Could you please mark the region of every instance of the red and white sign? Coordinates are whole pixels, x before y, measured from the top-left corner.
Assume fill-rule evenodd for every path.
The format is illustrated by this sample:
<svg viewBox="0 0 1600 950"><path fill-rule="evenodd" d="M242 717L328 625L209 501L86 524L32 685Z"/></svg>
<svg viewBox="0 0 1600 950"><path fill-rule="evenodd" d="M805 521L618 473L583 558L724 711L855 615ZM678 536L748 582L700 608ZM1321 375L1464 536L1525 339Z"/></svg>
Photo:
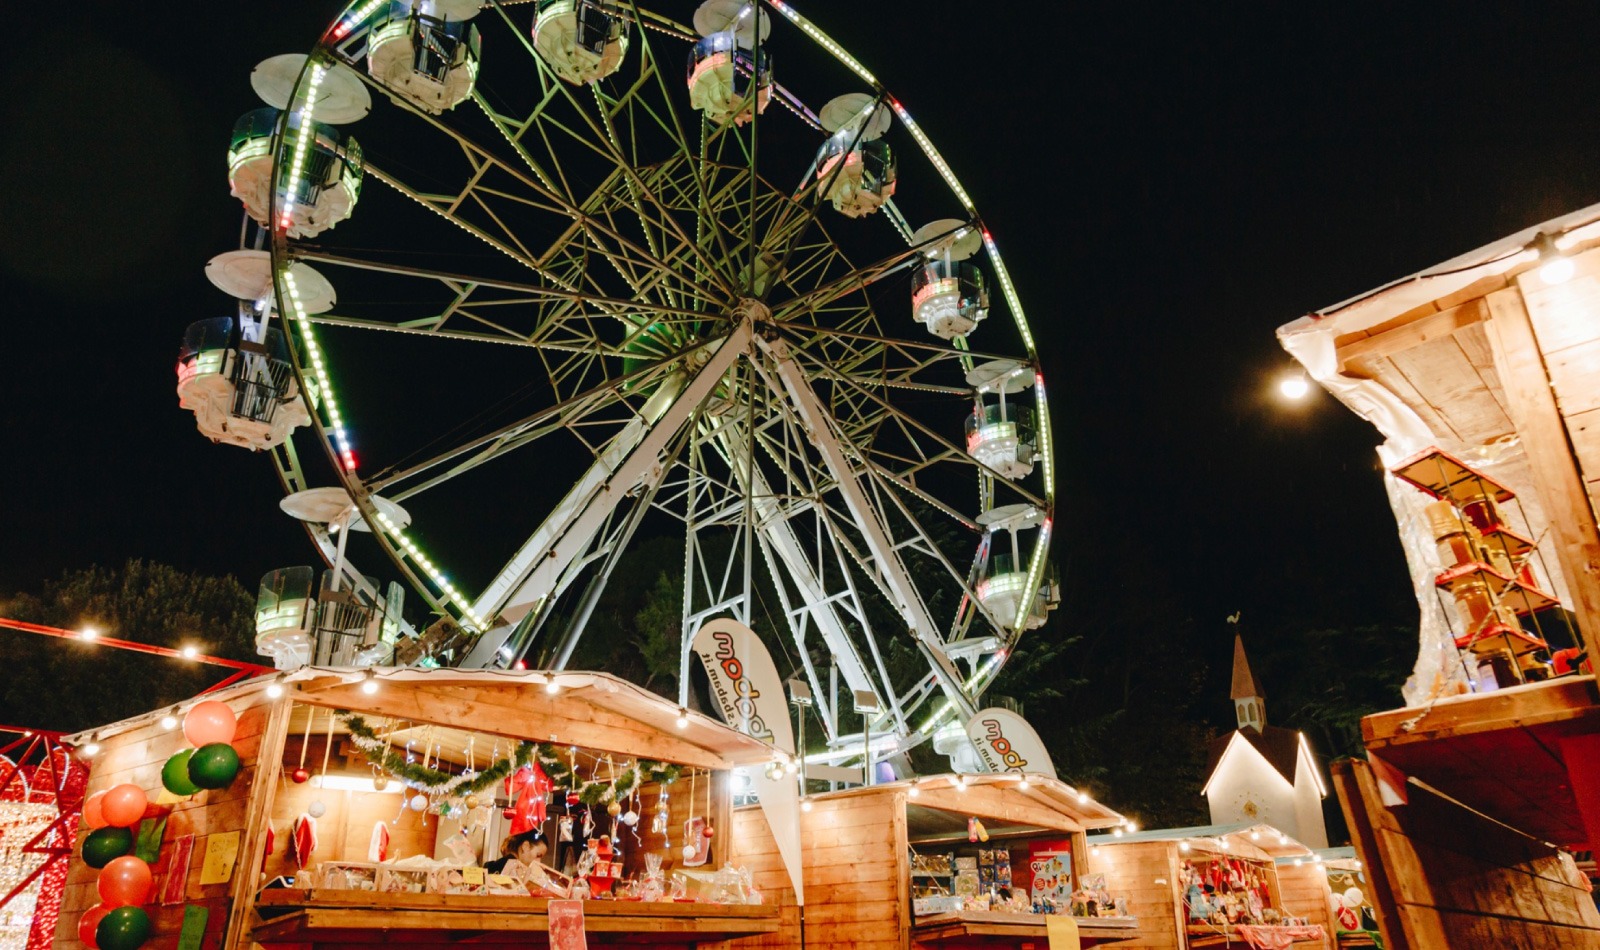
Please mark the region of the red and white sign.
<svg viewBox="0 0 1600 950"><path fill-rule="evenodd" d="M796 750L782 681L769 652L752 629L730 618L717 618L705 623L695 635L691 645L709 676L711 694L724 720L734 728L791 755ZM799 793L796 780L788 774L770 780L759 765L748 768L750 778L796 892L797 902L804 904L799 833Z"/></svg>
<svg viewBox="0 0 1600 950"><path fill-rule="evenodd" d="M1038 774L1055 777L1055 768L1043 742L1033 728L1019 715L1004 708L992 707L978 711L967 724L966 731L985 767L992 772L1013 772Z"/></svg>

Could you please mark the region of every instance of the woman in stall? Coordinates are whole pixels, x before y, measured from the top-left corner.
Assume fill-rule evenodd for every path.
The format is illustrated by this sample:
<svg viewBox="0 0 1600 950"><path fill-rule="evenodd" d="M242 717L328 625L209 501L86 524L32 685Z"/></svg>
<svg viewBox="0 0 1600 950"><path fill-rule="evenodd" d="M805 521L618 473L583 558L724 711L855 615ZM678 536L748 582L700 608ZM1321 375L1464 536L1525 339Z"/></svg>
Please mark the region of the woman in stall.
<svg viewBox="0 0 1600 950"><path fill-rule="evenodd" d="M551 871L543 865L542 860L548 850L548 845L539 831L535 830L507 837L502 844L502 857L485 863L486 872L494 874L504 874L518 878L538 891L544 891L559 896L565 896L567 888L558 880L553 878Z"/></svg>

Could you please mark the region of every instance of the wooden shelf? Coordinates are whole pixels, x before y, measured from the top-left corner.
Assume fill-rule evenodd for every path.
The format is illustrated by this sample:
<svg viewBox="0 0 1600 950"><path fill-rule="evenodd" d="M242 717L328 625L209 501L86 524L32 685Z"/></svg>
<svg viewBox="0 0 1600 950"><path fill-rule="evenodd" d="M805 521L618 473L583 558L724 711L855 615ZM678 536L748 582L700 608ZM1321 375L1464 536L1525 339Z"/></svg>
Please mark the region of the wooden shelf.
<svg viewBox="0 0 1600 950"><path fill-rule="evenodd" d="M1533 540L1522 535L1501 524L1481 534L1485 542L1501 545L1513 563L1518 563L1534 549L1535 544Z"/></svg>
<svg viewBox="0 0 1600 950"><path fill-rule="evenodd" d="M1511 586L1502 596L1503 601L1508 605L1520 616L1528 615L1547 608L1559 605L1559 601L1552 595L1539 589L1518 583Z"/></svg>
<svg viewBox="0 0 1600 950"><path fill-rule="evenodd" d="M1496 502L1504 502L1516 497L1510 489L1493 479L1474 470L1463 462L1436 447L1430 447L1395 466L1391 471L1396 477L1437 498L1454 499L1458 488L1471 487L1475 492L1486 489L1493 492Z"/></svg>
<svg viewBox="0 0 1600 950"><path fill-rule="evenodd" d="M1514 583L1514 579L1495 570L1490 566L1482 562L1472 562L1443 571L1435 579L1435 586L1452 591L1456 586L1473 581L1482 581L1492 593L1498 596Z"/></svg>
<svg viewBox="0 0 1600 950"><path fill-rule="evenodd" d="M1455 644L1458 649L1465 649L1473 645L1503 636L1507 641L1505 645L1515 656L1535 649L1546 648L1547 644L1542 640L1517 627L1496 623L1475 634L1465 635L1455 638Z"/></svg>
<svg viewBox="0 0 1600 950"><path fill-rule="evenodd" d="M965 911L917 918L912 927L912 943L942 949L970 946L1044 946L1048 944L1046 917L1042 915L999 912ZM1082 945L1088 947L1134 939L1139 936L1137 919L1130 917L1075 917Z"/></svg>
<svg viewBox="0 0 1600 950"><path fill-rule="evenodd" d="M548 900L534 897L375 893L370 891L277 889L263 891L255 906L263 921L254 927L250 939L264 945L398 943L454 943L469 939L476 944L525 944L548 932ZM597 942L660 943L675 944L709 942L773 933L780 929L780 910L774 906L596 900L584 902L585 931Z"/></svg>

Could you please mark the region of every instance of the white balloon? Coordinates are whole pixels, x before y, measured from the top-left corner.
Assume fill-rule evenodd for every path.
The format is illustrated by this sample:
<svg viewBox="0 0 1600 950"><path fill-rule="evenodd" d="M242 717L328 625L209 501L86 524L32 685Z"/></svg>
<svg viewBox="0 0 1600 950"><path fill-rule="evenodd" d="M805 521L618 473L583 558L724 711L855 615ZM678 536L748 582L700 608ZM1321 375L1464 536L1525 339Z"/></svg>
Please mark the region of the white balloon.
<svg viewBox="0 0 1600 950"><path fill-rule="evenodd" d="M1352 886L1344 891L1343 898L1346 906L1352 910L1358 907L1364 902L1364 894L1358 887Z"/></svg>

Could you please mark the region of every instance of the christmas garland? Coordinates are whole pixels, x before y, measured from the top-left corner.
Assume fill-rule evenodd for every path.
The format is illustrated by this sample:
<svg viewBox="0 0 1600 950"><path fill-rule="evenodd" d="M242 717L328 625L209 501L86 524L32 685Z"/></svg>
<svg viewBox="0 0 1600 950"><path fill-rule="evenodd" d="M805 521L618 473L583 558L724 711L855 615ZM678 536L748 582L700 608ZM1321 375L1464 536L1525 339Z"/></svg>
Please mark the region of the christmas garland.
<svg viewBox="0 0 1600 950"><path fill-rule="evenodd" d="M518 743L511 757L495 761L481 771L456 774L441 771L410 761L376 733L363 717L344 711L337 712L351 736L352 742L368 761L400 779L406 784L434 795L455 796L479 793L504 780L523 767L536 762L555 787L569 788L577 793L581 803L590 806L602 805L625 798L646 781L668 784L676 781L681 773L681 766L659 761L640 759L622 769L610 780L577 781L570 755L564 759L558 747L523 740Z"/></svg>

